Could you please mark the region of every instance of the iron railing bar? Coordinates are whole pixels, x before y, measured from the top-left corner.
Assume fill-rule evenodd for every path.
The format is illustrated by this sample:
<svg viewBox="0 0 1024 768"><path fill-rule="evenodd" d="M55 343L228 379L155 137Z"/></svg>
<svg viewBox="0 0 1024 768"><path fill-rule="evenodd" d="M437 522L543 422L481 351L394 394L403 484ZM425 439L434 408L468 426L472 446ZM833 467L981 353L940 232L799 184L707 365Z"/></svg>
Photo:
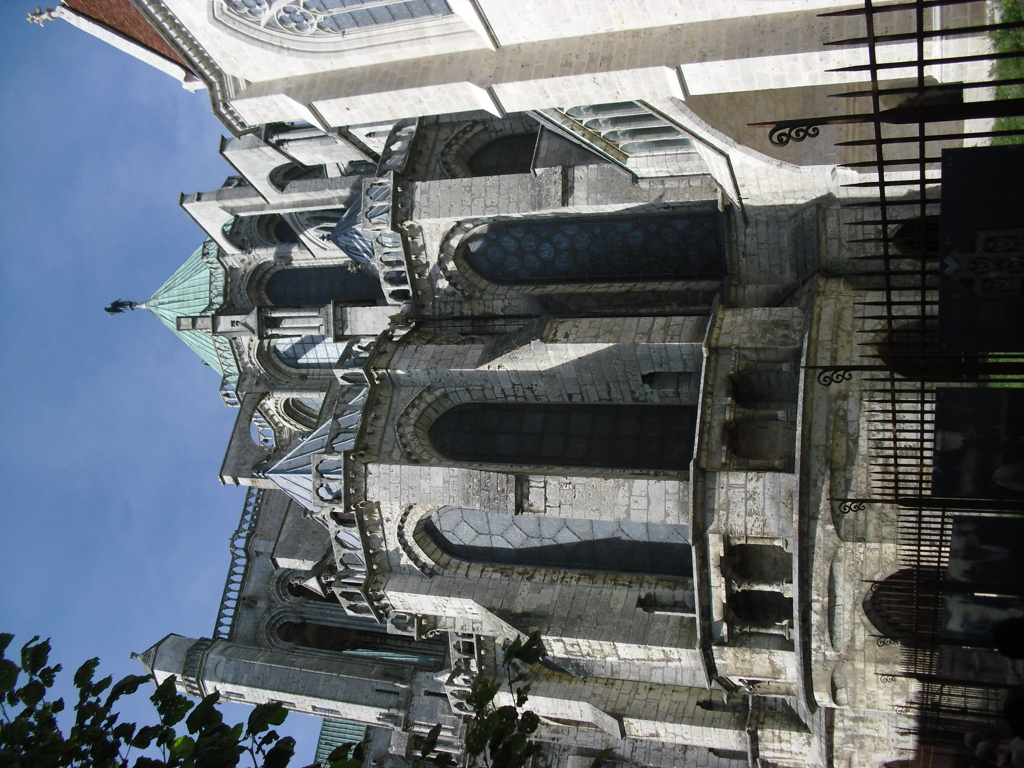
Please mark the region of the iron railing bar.
<svg viewBox="0 0 1024 768"><path fill-rule="evenodd" d="M1004 30L1024 28L1024 21L1013 21L933 30L918 30L914 32L881 35L832 41L825 41L824 46L850 46L866 44L872 48L881 43L905 41L940 37L945 38ZM903 66L914 66L911 61Z"/></svg>
<svg viewBox="0 0 1024 768"><path fill-rule="evenodd" d="M1024 83L1024 78L1014 78L1010 79L986 81L978 81L962 83L912 86L905 86L879 89L881 94L921 94L927 92L944 91L1018 85ZM870 96L872 92L867 90L851 91L828 94L830 98L861 98Z"/></svg>
<svg viewBox="0 0 1024 768"><path fill-rule="evenodd" d="M865 16L869 13L878 14L910 10L918 7L916 2L890 4L888 5L873 6L870 10L861 8L847 9L817 14L821 18L848 16ZM924 0L923 7L929 7L964 4L970 4L978 0Z"/></svg>
<svg viewBox="0 0 1024 768"><path fill-rule="evenodd" d="M977 138L987 138L1008 137L1024 135L1024 130L1020 129L1012 130L982 131L948 134L927 134L923 137L926 142L939 141L952 141ZM921 137L911 136L909 137L886 137L881 139L882 144L910 143L919 141ZM875 139L860 139L836 142L835 146L867 146L874 143Z"/></svg>
<svg viewBox="0 0 1024 768"><path fill-rule="evenodd" d="M883 161L882 166L887 167L904 166L917 164L919 161L915 159L893 159ZM877 167L877 163L873 161L859 161L861 162L840 163L840 167L848 168L873 167ZM941 157L926 158L925 162L929 164L941 164ZM851 224L856 224L860 222L847 222Z"/></svg>
<svg viewBox="0 0 1024 768"><path fill-rule="evenodd" d="M1010 51L1008 52L991 52L987 53L926 59L920 62L925 67L999 59L1020 58L1024 57L1024 51ZM850 72L867 71L871 70L871 65L851 65L843 67L826 70L828 72ZM876 66L875 70L892 69L901 69L910 67L912 64L902 61L880 63Z"/></svg>

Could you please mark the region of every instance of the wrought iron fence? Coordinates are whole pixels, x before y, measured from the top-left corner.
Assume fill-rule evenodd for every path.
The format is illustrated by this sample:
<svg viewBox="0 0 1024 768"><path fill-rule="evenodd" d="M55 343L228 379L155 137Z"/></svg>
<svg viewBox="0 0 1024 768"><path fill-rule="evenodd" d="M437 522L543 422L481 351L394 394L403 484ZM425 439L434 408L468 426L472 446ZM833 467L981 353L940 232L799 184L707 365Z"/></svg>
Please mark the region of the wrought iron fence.
<svg viewBox="0 0 1024 768"><path fill-rule="evenodd" d="M914 0L883 5L865 0L862 7L822 15L861 18L863 34L830 43L864 51L866 63L835 70L866 73L870 84L832 95L851 104L851 114L763 123L776 147L814 139L825 125L859 126L867 135L836 143L861 154L845 166L856 169L865 179L849 185L864 193L846 206L847 241L869 251L856 258L863 269L856 278L866 297L857 307L856 343L860 358L851 365L820 367L817 382L827 386L861 378L870 431L870 498L838 499L840 512L847 514L881 501L896 505L899 575L875 589L876 610L902 616L901 628L879 642L900 642L903 657L902 674L917 679L918 687L911 708L922 752L906 765L918 765L929 750L965 756L964 732L1006 734L1002 710L1008 687L995 680L981 682L949 662L953 642L942 635L943 600L963 587L949 579L948 565L954 517L1024 515L1024 500L989 493L963 499L936 486L936 450L944 436L936 427L937 404L945 390L1024 386L1024 354L992 354L983 347L953 351L939 343L940 281L954 266L940 262L943 149L1003 142L1024 135L1023 129L1001 119L1024 115L1024 98L996 98L996 88L1022 85L1024 78L985 78L940 84L932 75L945 65L977 65L1024 57L1024 52L976 45L974 50L945 50L944 41L961 41L1024 27L1024 22L994 18L993 6L971 0ZM882 46L896 42L914 44L914 59L888 60ZM894 82L894 72L904 77L910 69L914 77ZM941 24L935 24L936 13L945 14Z"/></svg>

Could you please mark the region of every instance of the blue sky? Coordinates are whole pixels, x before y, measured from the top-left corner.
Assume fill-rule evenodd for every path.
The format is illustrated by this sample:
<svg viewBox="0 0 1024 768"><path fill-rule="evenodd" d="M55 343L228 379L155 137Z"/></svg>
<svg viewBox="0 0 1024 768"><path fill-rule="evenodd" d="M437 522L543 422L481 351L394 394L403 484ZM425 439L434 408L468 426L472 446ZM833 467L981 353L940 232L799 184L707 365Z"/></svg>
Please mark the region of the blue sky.
<svg viewBox="0 0 1024 768"><path fill-rule="evenodd" d="M192 253L204 236L177 204L179 193L216 189L232 171L217 153L218 137L227 131L212 115L207 92L188 93L167 76L57 19L41 28L24 20L36 3L7 0L0 5L0 110L4 134L0 149L0 494L0 630L14 632L19 643L36 634L53 639L54 655L69 671L89 657L100 656L102 673L118 676L141 671L128 654L145 649L171 631L196 638L211 634L228 564L228 539L238 521L244 489L222 487L216 477L236 412L221 405L218 376L146 311L108 318L102 308L116 298L144 300ZM311 763L320 720L292 715L285 727L300 741L295 766ZM149 719L141 704L124 708L128 715ZM235 707L227 716L242 719L246 711Z"/></svg>

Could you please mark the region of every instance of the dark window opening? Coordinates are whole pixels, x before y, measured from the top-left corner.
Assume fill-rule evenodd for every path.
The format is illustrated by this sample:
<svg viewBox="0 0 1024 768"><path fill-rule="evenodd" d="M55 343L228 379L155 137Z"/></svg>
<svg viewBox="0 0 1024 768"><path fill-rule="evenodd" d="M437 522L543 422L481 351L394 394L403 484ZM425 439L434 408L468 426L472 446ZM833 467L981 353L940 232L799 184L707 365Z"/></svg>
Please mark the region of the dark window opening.
<svg viewBox="0 0 1024 768"><path fill-rule="evenodd" d="M480 149L469 159L468 164L474 176L486 176L530 173L537 137L537 133L501 136L491 141Z"/></svg>
<svg viewBox="0 0 1024 768"><path fill-rule="evenodd" d="M465 403L447 410L430 425L428 432L431 443L442 455L454 461L511 465L679 471L686 470L693 455L696 414L696 406L631 404L615 405L592 404L492 403Z"/></svg>
<svg viewBox="0 0 1024 768"><path fill-rule="evenodd" d="M278 628L278 637L284 642L325 651L341 652L367 645L365 638L359 637L359 631L341 627L305 622L284 622Z"/></svg>
<svg viewBox="0 0 1024 768"><path fill-rule="evenodd" d="M738 544L731 547L730 552L729 566L732 574L739 579L766 584L772 583L791 582L793 574L792 555L781 547L772 545L748 544Z"/></svg>
<svg viewBox="0 0 1024 768"><path fill-rule="evenodd" d="M384 297L378 278L372 273L362 270L353 272L346 266L287 268L274 273L267 282L265 290L268 299L276 306L322 306L334 301L344 301L351 305L377 305Z"/></svg>
<svg viewBox="0 0 1024 768"><path fill-rule="evenodd" d="M721 215L716 212L696 213L500 221L481 226L468 235L460 244L457 252L473 269L486 278L500 285L528 285L697 280L719 280L724 274L724 229Z"/></svg>
<svg viewBox="0 0 1024 768"><path fill-rule="evenodd" d="M435 640L419 641L407 638L390 636L382 629L359 629L308 622L296 622L286 621L277 628L278 638L284 642L306 648L343 654L355 658L364 658L370 661L388 661L409 664L421 667L436 667L444 658L446 644Z"/></svg>
<svg viewBox="0 0 1024 768"><path fill-rule="evenodd" d="M726 423L726 444L732 454L739 459L766 465L764 469L770 468L779 471L790 471L794 459L796 427L790 422L776 419L750 419Z"/></svg>
<svg viewBox="0 0 1024 768"><path fill-rule="evenodd" d="M291 244L299 242L298 236L287 222L283 218L278 217L276 222L273 223L272 235L274 240L278 243L283 244Z"/></svg>
<svg viewBox="0 0 1024 768"><path fill-rule="evenodd" d="M923 257L927 259L934 259L939 257L940 240L939 235L939 216L927 216L914 218L899 224L891 236L891 242L896 252L908 258L919 259Z"/></svg>
<svg viewBox="0 0 1024 768"><path fill-rule="evenodd" d="M792 598L787 597L779 592L767 591L742 590L729 595L729 605L737 621L756 627L772 627L793 619L793 605Z"/></svg>
<svg viewBox="0 0 1024 768"><path fill-rule="evenodd" d="M795 405L798 399L799 384L796 375L792 371L773 370L748 370L730 374L732 397L740 407L751 409L779 409Z"/></svg>
<svg viewBox="0 0 1024 768"><path fill-rule="evenodd" d="M744 751L721 749L710 749L711 754L721 759L724 759L732 761L738 761L744 764L748 764L748 753Z"/></svg>

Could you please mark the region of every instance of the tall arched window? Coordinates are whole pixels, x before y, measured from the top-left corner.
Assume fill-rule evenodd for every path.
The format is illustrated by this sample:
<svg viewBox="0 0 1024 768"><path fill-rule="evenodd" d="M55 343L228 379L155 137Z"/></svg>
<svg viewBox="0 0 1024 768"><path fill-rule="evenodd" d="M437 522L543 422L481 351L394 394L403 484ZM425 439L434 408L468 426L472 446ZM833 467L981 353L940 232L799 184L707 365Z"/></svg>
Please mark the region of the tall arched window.
<svg viewBox="0 0 1024 768"><path fill-rule="evenodd" d="M284 621L277 629L279 640L306 648L337 653L353 658L362 658L368 661L391 661L429 668L438 666L444 657L444 645L436 641L420 641L387 635L384 631L365 630L308 622Z"/></svg>
<svg viewBox="0 0 1024 768"><path fill-rule="evenodd" d="M331 368L336 364L346 348L346 344L328 341L325 337L316 335L297 337L289 337L276 340L274 348L276 356L286 366L297 369L312 368Z"/></svg>
<svg viewBox="0 0 1024 768"><path fill-rule="evenodd" d="M325 267L287 268L274 273L266 283L265 292L270 302L276 306L322 306L334 301L344 301L354 305L375 305L384 298L379 279L373 274L364 270L353 272L345 265Z"/></svg>
<svg viewBox="0 0 1024 768"><path fill-rule="evenodd" d="M426 532L441 549L451 556L470 561L510 565L688 577L692 576L692 561L688 526L562 518L525 514L513 516L501 513L447 506L426 521Z"/></svg>
<svg viewBox="0 0 1024 768"><path fill-rule="evenodd" d="M720 279L724 273L724 235L721 215L716 212L695 212L686 214L674 213L633 216L626 215L502 221L486 224L470 232L459 244L456 255L482 276L500 285L540 285L564 283L605 283Z"/></svg>
<svg viewBox="0 0 1024 768"><path fill-rule="evenodd" d="M534 466L681 471L687 469L693 454L697 407L688 405L520 403L462 403L442 413L428 428L429 439L437 451L451 460L462 462Z"/></svg>

